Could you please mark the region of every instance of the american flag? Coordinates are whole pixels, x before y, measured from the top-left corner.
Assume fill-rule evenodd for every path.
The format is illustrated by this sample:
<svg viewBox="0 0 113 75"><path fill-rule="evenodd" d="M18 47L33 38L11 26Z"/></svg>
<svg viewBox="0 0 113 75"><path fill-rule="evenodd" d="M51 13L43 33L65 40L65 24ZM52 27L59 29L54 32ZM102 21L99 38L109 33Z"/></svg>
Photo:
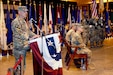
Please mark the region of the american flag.
<svg viewBox="0 0 113 75"><path fill-rule="evenodd" d="M97 7L96 0L92 0L92 19L94 17L98 17L97 12Z"/></svg>

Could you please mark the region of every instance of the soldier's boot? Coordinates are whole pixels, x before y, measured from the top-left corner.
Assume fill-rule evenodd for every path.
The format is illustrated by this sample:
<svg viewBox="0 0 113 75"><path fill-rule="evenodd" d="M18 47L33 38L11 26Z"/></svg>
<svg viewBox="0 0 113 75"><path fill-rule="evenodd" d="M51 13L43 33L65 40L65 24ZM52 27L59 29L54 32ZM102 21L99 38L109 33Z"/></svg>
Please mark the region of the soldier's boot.
<svg viewBox="0 0 113 75"><path fill-rule="evenodd" d="M94 43L91 42L90 48L94 48Z"/></svg>
<svg viewBox="0 0 113 75"><path fill-rule="evenodd" d="M99 42L96 42L96 46L94 47L99 47Z"/></svg>

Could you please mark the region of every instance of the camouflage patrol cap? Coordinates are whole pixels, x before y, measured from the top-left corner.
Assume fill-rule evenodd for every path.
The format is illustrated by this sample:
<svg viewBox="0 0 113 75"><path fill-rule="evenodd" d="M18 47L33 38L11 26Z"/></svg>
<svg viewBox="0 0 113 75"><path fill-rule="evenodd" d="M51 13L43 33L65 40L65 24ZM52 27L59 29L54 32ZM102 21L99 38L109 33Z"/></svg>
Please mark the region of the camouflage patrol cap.
<svg viewBox="0 0 113 75"><path fill-rule="evenodd" d="M25 6L19 6L18 9L18 11L28 11L27 7Z"/></svg>
<svg viewBox="0 0 113 75"><path fill-rule="evenodd" d="M76 27L79 28L85 29L83 28L85 27L81 24L80 23L76 23Z"/></svg>
<svg viewBox="0 0 113 75"><path fill-rule="evenodd" d="M71 27L76 26L76 23L72 23L71 26Z"/></svg>
<svg viewBox="0 0 113 75"><path fill-rule="evenodd" d="M78 23L73 23L72 22L71 27L79 25L82 25Z"/></svg>

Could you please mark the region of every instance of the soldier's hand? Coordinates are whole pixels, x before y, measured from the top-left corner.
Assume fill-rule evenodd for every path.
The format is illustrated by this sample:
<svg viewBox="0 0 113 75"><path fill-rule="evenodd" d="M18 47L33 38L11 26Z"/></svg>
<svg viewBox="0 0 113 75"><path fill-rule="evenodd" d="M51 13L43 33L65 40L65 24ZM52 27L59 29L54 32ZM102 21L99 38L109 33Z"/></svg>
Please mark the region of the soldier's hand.
<svg viewBox="0 0 113 75"><path fill-rule="evenodd" d="M80 44L79 47L82 48L86 47L86 45L84 44Z"/></svg>
<svg viewBox="0 0 113 75"><path fill-rule="evenodd" d="M36 35L31 38L29 39L31 40L37 38L41 37L39 36L41 35Z"/></svg>

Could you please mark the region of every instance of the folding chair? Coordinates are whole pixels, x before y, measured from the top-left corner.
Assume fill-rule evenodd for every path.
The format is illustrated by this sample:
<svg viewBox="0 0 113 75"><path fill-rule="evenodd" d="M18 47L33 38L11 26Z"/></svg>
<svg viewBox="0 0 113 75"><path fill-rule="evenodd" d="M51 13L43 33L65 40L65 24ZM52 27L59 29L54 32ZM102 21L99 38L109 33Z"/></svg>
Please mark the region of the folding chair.
<svg viewBox="0 0 113 75"><path fill-rule="evenodd" d="M76 58L80 58L85 59L85 63L84 63L86 66L85 67L87 71L87 66L88 66L87 61L87 54L78 54L76 53L78 48L79 47L74 47L67 42L66 39L62 38L62 40L67 48L67 52L68 56L66 59L68 59L64 62L66 62L67 69L68 71L72 60L74 60ZM72 54L71 48L75 48L74 52Z"/></svg>

